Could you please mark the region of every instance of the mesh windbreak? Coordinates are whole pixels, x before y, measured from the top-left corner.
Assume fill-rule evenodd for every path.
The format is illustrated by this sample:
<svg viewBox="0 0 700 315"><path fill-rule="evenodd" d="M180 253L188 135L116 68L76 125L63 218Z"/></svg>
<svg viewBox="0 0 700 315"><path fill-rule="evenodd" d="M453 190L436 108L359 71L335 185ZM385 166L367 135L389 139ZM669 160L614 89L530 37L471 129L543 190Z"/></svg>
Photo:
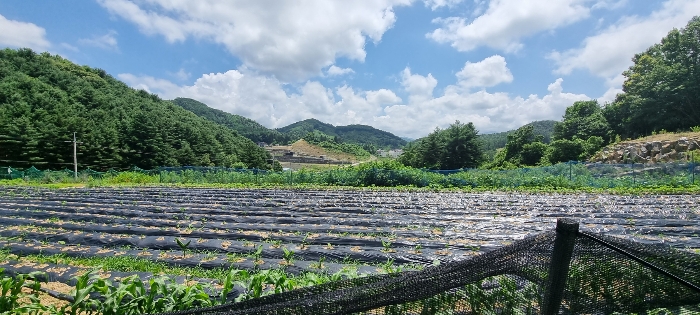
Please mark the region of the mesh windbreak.
<svg viewBox="0 0 700 315"><path fill-rule="evenodd" d="M210 308L180 312L172 314L358 314L536 314L539 309L539 299L547 273L555 233L551 232L529 237L494 251L461 261L448 263L418 271L375 276L335 282L247 301Z"/></svg>
<svg viewBox="0 0 700 315"><path fill-rule="evenodd" d="M557 232L545 232L513 243L496 250L461 261L448 263L418 271L406 272L339 281L246 301L214 307L170 313L199 315L230 314L416 314L424 315L491 314L542 314L544 302L552 292L547 292L550 268ZM590 233L577 233L560 306L554 313L565 314L700 314L700 291L696 288L700 281L700 256L668 247L645 245L631 241Z"/></svg>
<svg viewBox="0 0 700 315"><path fill-rule="evenodd" d="M647 314L700 314L700 292L682 283L684 281L694 285L700 284L700 255L673 249L669 246L644 244L613 237L584 232L578 237L569 270L561 313L566 314ZM633 257L654 266L646 266L642 262L636 261ZM620 249L623 253L616 251L612 247ZM594 238L584 237L583 233ZM652 267L659 267L660 271ZM681 278L676 280L673 276Z"/></svg>

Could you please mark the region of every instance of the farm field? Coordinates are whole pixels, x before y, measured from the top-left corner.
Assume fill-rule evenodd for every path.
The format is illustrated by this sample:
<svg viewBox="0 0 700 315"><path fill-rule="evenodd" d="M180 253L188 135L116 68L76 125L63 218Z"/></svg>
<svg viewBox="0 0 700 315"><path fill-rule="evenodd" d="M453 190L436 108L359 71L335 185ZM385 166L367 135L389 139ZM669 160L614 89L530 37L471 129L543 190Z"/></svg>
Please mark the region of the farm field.
<svg viewBox="0 0 700 315"><path fill-rule="evenodd" d="M356 190L319 190L172 188L167 187L46 189L33 187L0 187L0 246L15 258L0 262L0 267L12 274L40 270L46 272L52 282L75 283L71 278L85 273L88 267L67 264L58 258L52 263L20 263L17 259L29 255L68 257L136 257L168 265L208 269L217 268L251 270L282 269L291 274L324 273L372 274L415 269L451 260L457 260L506 245L527 235L553 229L557 218L566 217L578 219L583 229L696 252L700 251L700 199L692 195L632 195L578 194L480 193ZM138 274L143 280L154 275L145 272L103 271L101 277L117 282L130 274ZM183 283L193 279L180 275L176 280ZM207 282L215 279L196 279Z"/></svg>

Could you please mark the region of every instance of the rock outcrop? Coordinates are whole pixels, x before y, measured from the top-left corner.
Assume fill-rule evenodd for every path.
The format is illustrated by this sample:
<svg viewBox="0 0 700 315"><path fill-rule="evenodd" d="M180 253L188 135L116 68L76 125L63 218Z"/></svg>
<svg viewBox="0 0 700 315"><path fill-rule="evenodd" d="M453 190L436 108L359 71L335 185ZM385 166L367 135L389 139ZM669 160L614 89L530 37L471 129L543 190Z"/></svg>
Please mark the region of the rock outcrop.
<svg viewBox="0 0 700 315"><path fill-rule="evenodd" d="M605 147L591 158L588 162L609 163L613 164L620 163L659 163L677 161L685 161L690 159L690 151L700 150L700 137L681 137L676 140L651 141L643 142L622 142ZM697 151L693 153L700 156L700 151Z"/></svg>

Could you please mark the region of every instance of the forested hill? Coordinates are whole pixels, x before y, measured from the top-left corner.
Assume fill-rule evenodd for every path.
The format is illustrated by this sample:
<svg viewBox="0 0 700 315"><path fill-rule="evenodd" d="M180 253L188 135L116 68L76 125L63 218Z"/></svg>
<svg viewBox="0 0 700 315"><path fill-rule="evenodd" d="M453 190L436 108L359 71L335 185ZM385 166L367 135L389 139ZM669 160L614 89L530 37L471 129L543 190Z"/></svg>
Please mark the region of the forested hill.
<svg viewBox="0 0 700 315"><path fill-rule="evenodd" d="M324 123L315 119L308 119L277 129L277 130L288 135L292 141L300 139L310 132L319 131L330 136L336 137L342 142L353 143L363 145L372 145L378 148L399 148L404 146L408 142L386 131L379 130L370 126L362 125L334 126L330 124Z"/></svg>
<svg viewBox="0 0 700 315"><path fill-rule="evenodd" d="M483 145L483 149L485 152L494 151L505 146L507 142L507 136L515 132L515 130L511 130L503 132L490 134L482 134L478 136ZM549 143L556 121L550 120L546 120L542 121L535 121L525 125L523 127L533 125L533 133L536 135L543 135L543 143Z"/></svg>
<svg viewBox="0 0 700 315"><path fill-rule="evenodd" d="M239 115L232 114L216 109L212 108L205 104L195 100L187 98L177 98L171 101L181 107L201 117L236 131L241 135L255 142L265 142L271 144L285 144L289 142L290 137L279 132L279 131L267 128L253 120Z"/></svg>
<svg viewBox="0 0 700 315"><path fill-rule="evenodd" d="M55 169L69 167L73 159L71 142L73 133L77 131L79 167L100 170L137 166L143 168L183 165L218 165L227 166L244 164L249 167L266 167L268 154L251 141L222 126L218 125L143 90L136 91L99 69L77 65L59 56L46 53L38 54L29 49L0 49L0 165L4 166L50 168Z"/></svg>

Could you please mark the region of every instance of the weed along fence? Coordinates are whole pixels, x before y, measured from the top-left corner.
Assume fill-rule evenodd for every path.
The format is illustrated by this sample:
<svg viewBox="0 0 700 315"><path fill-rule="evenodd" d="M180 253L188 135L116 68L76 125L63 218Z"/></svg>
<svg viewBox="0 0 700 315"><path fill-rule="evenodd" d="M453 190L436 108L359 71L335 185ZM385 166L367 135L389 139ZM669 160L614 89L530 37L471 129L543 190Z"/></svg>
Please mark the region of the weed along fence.
<svg viewBox="0 0 700 315"><path fill-rule="evenodd" d="M576 162L571 162L548 166L495 171L491 170L470 169L454 170L387 169L358 166L323 170L305 170L277 172L257 169L241 169L214 167L163 167L152 170L145 170L135 167L128 171L116 171L98 172L88 169L79 172L78 177L81 181L98 180L116 183L127 182L141 183L196 184L298 185L299 184L365 187L369 186L392 187L400 186L433 187L507 188L530 187L572 188L659 187L688 187L700 183L700 164L692 162L686 162L655 164L588 164ZM69 170L51 171L41 171L33 167L23 170L6 167L0 167L0 179L15 179L22 178L47 182L68 182L73 180L74 172Z"/></svg>
<svg viewBox="0 0 700 315"><path fill-rule="evenodd" d="M496 250L463 260L447 263L422 270L344 280L237 303L174 313L162 313L174 315L311 314L584 314L697 314L700 310L700 255L671 249L664 246L651 246L580 230L578 221L560 218L555 231L547 232L528 237Z"/></svg>

